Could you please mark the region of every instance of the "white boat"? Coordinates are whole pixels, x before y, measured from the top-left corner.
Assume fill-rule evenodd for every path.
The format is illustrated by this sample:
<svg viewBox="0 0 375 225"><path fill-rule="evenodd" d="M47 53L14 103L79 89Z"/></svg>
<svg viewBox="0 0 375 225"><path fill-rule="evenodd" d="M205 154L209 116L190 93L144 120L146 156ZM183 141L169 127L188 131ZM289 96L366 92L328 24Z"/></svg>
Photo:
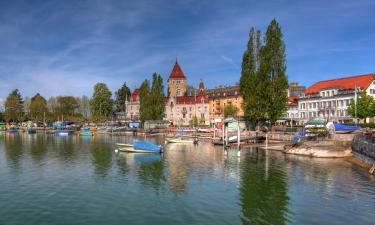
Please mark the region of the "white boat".
<svg viewBox="0 0 375 225"><path fill-rule="evenodd" d="M117 146L122 147L133 147L133 145L132 144L124 143L116 143Z"/></svg>
<svg viewBox="0 0 375 225"><path fill-rule="evenodd" d="M122 152L137 153L155 153L155 151L146 150L136 149L132 148L134 147L124 147L117 149Z"/></svg>
<svg viewBox="0 0 375 225"><path fill-rule="evenodd" d="M194 140L190 139L174 138L166 138L165 141L171 143L194 143Z"/></svg>

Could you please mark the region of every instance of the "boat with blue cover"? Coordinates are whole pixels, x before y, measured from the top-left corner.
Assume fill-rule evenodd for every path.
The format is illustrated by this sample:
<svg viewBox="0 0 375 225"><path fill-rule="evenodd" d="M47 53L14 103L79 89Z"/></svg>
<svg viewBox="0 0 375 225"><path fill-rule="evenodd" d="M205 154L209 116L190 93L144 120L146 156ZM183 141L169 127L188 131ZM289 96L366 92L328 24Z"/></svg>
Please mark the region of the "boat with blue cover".
<svg viewBox="0 0 375 225"><path fill-rule="evenodd" d="M162 146L158 145L155 144L145 140L133 140L132 145L128 144L125 144L117 143L118 146L120 146L119 151L137 153L161 153L162 151Z"/></svg>
<svg viewBox="0 0 375 225"><path fill-rule="evenodd" d="M357 130L359 130L363 127L359 126L351 125L347 125L336 123L334 123L335 132L337 133L341 133L343 134L347 133L351 133Z"/></svg>

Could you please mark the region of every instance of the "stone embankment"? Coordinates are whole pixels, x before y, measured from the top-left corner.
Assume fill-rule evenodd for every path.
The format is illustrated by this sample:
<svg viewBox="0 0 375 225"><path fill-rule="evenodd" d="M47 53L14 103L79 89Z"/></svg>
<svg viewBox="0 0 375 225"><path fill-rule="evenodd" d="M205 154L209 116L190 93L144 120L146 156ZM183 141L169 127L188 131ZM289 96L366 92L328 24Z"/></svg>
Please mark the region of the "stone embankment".
<svg viewBox="0 0 375 225"><path fill-rule="evenodd" d="M367 135L361 134L360 135L356 135L353 139L352 146L353 155L358 159L366 163L371 165L375 164L375 137L371 135Z"/></svg>

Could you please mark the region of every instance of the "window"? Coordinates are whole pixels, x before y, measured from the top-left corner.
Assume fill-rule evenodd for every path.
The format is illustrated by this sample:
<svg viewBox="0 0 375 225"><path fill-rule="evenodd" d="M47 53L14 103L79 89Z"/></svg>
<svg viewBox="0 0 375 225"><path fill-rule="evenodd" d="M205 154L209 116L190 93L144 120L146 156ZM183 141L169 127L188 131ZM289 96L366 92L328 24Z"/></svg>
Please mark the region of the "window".
<svg viewBox="0 0 375 225"><path fill-rule="evenodd" d="M332 90L331 93L332 97L334 94L334 90Z"/></svg>
<svg viewBox="0 0 375 225"><path fill-rule="evenodd" d="M325 92L322 92L322 97L325 97Z"/></svg>

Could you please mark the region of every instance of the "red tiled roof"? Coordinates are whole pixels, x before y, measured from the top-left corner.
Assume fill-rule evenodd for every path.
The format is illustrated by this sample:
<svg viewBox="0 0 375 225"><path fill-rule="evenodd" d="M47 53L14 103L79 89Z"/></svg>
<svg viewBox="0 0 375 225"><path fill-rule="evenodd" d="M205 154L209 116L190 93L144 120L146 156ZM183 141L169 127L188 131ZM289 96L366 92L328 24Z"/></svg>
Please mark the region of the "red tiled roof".
<svg viewBox="0 0 375 225"><path fill-rule="evenodd" d="M208 97L205 95L199 95L197 96L182 96L176 97L176 104L197 104L201 103L202 98L204 99L204 103L208 104L209 102ZM164 101L166 105L168 103L169 97L165 97ZM171 98L173 98L172 96Z"/></svg>
<svg viewBox="0 0 375 225"><path fill-rule="evenodd" d="M130 98L130 101L133 102L137 101L137 98L140 94L141 90L139 89L135 89Z"/></svg>
<svg viewBox="0 0 375 225"><path fill-rule="evenodd" d="M173 68L169 77L170 78L186 78L184 74L177 61L176 62Z"/></svg>
<svg viewBox="0 0 375 225"><path fill-rule="evenodd" d="M355 87L360 88L365 91L373 81L375 78L375 74L365 74L367 75L362 75L349 77L330 80L328 80L320 81L309 87L305 92L305 94L307 94L318 93L320 90L329 88L350 89L355 89Z"/></svg>

